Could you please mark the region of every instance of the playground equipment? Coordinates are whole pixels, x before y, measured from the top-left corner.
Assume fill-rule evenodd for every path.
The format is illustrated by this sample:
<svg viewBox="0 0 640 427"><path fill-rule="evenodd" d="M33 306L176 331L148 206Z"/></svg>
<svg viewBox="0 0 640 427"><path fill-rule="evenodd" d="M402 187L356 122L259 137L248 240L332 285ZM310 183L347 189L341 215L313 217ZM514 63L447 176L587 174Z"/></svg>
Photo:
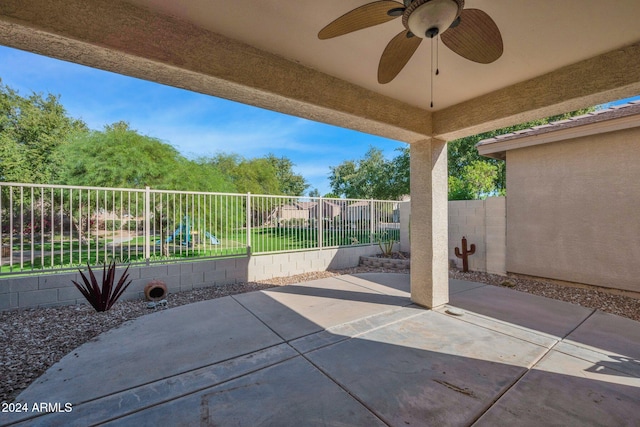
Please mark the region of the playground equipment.
<svg viewBox="0 0 640 427"><path fill-rule="evenodd" d="M209 239L211 245L216 245L220 244L220 241L217 239L218 238L207 231L205 231L205 238Z"/></svg>
<svg viewBox="0 0 640 427"><path fill-rule="evenodd" d="M181 240L180 244L187 246L191 244L193 236L192 235L191 226L189 216L185 216L176 229L172 234L167 236L164 243L170 243L174 241ZM220 243L216 236L205 230L204 235L207 240L208 238L211 245L219 245ZM162 242L159 240L155 243L159 244Z"/></svg>
<svg viewBox="0 0 640 427"><path fill-rule="evenodd" d="M176 240L181 239L182 245L188 246L191 242L191 229L188 215L184 217L184 223L180 222L173 234L167 236L164 243L170 243Z"/></svg>

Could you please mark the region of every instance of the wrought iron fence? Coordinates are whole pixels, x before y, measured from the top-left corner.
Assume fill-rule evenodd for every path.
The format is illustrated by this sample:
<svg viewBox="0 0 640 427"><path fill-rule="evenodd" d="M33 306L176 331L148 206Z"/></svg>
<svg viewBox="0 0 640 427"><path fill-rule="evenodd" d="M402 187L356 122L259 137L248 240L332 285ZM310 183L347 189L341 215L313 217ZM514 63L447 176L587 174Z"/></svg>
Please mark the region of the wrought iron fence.
<svg viewBox="0 0 640 427"><path fill-rule="evenodd" d="M381 240L399 240L398 202L385 201L172 191L145 189L129 189L10 183L0 182L0 240L2 247L0 274L23 273L70 269L89 263L95 265L113 260L135 264L175 261L186 259L222 257L318 249L334 247L377 244Z"/></svg>

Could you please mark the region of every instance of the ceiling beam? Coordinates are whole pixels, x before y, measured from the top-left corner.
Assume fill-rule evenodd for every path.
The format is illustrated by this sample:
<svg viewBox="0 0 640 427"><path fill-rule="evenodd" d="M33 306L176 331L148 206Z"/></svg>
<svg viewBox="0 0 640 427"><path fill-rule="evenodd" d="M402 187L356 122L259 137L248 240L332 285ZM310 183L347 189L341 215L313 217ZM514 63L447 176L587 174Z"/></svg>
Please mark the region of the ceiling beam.
<svg viewBox="0 0 640 427"><path fill-rule="evenodd" d="M423 140L431 134L431 116L429 112L336 78L251 46L202 29L188 23L116 0L5 0L0 3L0 44L64 60L206 94L313 120L406 142Z"/></svg>
<svg viewBox="0 0 640 427"><path fill-rule="evenodd" d="M559 69L549 73L450 107L433 113L433 130L435 137L449 141L455 139L575 110L640 94L640 42Z"/></svg>

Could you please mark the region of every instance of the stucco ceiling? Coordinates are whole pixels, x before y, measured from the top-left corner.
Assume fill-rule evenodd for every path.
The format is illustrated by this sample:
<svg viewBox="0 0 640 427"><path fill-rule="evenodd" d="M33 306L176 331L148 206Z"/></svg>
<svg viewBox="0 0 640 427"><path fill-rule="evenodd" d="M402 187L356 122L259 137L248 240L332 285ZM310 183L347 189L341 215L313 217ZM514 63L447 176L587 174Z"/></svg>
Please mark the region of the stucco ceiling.
<svg viewBox="0 0 640 427"><path fill-rule="evenodd" d="M228 1L194 0L186 1L164 0L128 0L135 4L194 23L198 26L246 43L325 73L421 108L429 109L431 41L423 41L412 59L393 82L383 85L377 82L378 61L387 43L403 29L401 18L330 40L318 40L317 32L342 14L371 1L363 0L301 0L293 1L271 0L238 0ZM640 0L466 0L465 7L481 9L491 16L501 31L504 44L504 55L493 64L479 64L460 57L441 44L438 49L440 73L434 82L434 109L442 109L603 53L640 41Z"/></svg>
<svg viewBox="0 0 640 427"><path fill-rule="evenodd" d="M401 18L333 39L319 41L317 34L325 25L345 13L370 1L364 0L32 0L3 0L0 4L0 43L26 50L255 105L316 120L410 142L432 137L449 139L640 93L640 0L466 0L465 8L479 8L491 16L502 33L505 53L492 64L479 64L460 57L440 43L439 52L439 75L434 79L433 108L429 107L430 97L431 42L424 40L411 60L393 81L384 85L377 83L378 61L389 40L403 29Z"/></svg>

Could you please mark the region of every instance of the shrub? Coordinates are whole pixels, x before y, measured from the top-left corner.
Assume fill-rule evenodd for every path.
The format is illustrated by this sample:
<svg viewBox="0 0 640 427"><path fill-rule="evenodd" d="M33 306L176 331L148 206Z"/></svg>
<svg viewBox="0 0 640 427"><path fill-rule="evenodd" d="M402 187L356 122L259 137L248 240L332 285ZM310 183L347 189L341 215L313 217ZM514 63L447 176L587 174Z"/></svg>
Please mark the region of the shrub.
<svg viewBox="0 0 640 427"><path fill-rule="evenodd" d="M87 266L89 274L89 278L80 270L83 281L82 285L75 281L72 281L74 284L96 311L101 312L109 310L120 297L131 283L130 279L127 283L129 265L128 265L114 289L116 262L111 261L107 270L106 263L103 268L102 283L99 283L89 264Z"/></svg>
<svg viewBox="0 0 640 427"><path fill-rule="evenodd" d="M379 246L384 257L390 257L393 251L394 244L398 242L388 231L384 231L375 235L375 239Z"/></svg>

